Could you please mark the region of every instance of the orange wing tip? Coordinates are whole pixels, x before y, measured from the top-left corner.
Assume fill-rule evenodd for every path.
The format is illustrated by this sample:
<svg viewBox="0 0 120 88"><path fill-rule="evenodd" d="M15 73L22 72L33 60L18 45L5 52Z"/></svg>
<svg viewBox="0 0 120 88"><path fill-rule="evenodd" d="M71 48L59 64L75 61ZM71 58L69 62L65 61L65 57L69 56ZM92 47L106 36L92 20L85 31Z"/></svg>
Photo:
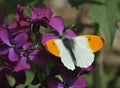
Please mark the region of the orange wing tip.
<svg viewBox="0 0 120 88"><path fill-rule="evenodd" d="M52 40L48 40L46 43L46 47L49 52L58 57L60 57L60 52L58 47L55 43L53 38Z"/></svg>
<svg viewBox="0 0 120 88"><path fill-rule="evenodd" d="M93 51L94 52L96 52L102 48L104 44L104 39L102 37L95 35L87 35L88 42L90 47Z"/></svg>

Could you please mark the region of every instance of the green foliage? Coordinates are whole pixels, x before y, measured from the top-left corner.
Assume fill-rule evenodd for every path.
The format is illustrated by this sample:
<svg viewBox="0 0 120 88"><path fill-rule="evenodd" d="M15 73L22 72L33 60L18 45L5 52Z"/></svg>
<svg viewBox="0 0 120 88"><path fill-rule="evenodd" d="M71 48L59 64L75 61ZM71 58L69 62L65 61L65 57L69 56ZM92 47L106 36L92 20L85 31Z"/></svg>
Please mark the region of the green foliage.
<svg viewBox="0 0 120 88"><path fill-rule="evenodd" d="M86 74L82 76L86 79L88 87L92 87L93 81L93 79L92 74L93 76L92 72L91 74Z"/></svg>
<svg viewBox="0 0 120 88"><path fill-rule="evenodd" d="M32 82L35 76L35 72L36 74L38 67L37 69L36 65L30 62L31 64L31 68L30 69L25 71L25 78L21 78L21 79L25 79L25 80L24 84L20 84L16 86L18 87L15 88L25 88L27 86L29 88L38 88L40 85L40 83L36 84L37 85L32 84Z"/></svg>
<svg viewBox="0 0 120 88"><path fill-rule="evenodd" d="M0 0L0 5L1 9L0 7L0 12L6 12L7 14L11 14L15 13L17 5L18 4L22 4L24 6L30 5L34 6L38 6L42 4L44 0Z"/></svg>
<svg viewBox="0 0 120 88"><path fill-rule="evenodd" d="M78 5L87 4L85 3L93 4L102 5L104 3L94 0L68 0L70 4L74 7L78 8L80 6Z"/></svg>
<svg viewBox="0 0 120 88"><path fill-rule="evenodd" d="M15 88L26 88L24 87L31 88L39 88L40 84L35 85L31 85L27 86L20 84L22 85L19 85Z"/></svg>
<svg viewBox="0 0 120 88"><path fill-rule="evenodd" d="M32 84L32 82L35 76L36 70L36 66L32 65L31 69L29 70L27 70L25 71L26 79L24 84L20 84L15 88L25 88L27 86L29 88L38 88L40 85L40 83L39 83L35 85Z"/></svg>
<svg viewBox="0 0 120 88"><path fill-rule="evenodd" d="M100 25L99 31L100 33L100 35L105 36L105 42L106 40L105 44L106 42L109 49L110 47L111 49L112 45L114 38L115 33L117 28L116 27L116 22L119 18L120 20L120 15L119 17L120 11L120 1L118 0L69 0L69 3L74 7L78 8L80 5L88 3L89 5L89 15L92 19L92 20ZM82 26L80 25L78 26L82 27L83 25ZM88 24L87 26L89 26Z"/></svg>
<svg viewBox="0 0 120 88"><path fill-rule="evenodd" d="M94 21L99 23L100 25L100 33L101 35L105 35L108 48L111 48L114 38L114 37L116 30L117 29L115 24L116 22L120 17L119 14L120 16L120 12L118 6L119 8L118 2L120 2L119 0L98 0L96 1L101 1L105 4L100 6L96 5L90 5L90 9L89 14L90 16Z"/></svg>

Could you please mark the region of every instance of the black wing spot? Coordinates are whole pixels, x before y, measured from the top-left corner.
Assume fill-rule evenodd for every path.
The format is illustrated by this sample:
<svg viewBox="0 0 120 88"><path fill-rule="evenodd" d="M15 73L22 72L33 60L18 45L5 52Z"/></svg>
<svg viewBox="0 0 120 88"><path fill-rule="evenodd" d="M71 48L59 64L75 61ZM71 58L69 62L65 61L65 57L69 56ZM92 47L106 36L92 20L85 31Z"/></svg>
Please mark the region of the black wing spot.
<svg viewBox="0 0 120 88"><path fill-rule="evenodd" d="M54 45L56 45L54 41L53 44Z"/></svg>
<svg viewBox="0 0 120 88"><path fill-rule="evenodd" d="M92 39L88 38L89 41Z"/></svg>

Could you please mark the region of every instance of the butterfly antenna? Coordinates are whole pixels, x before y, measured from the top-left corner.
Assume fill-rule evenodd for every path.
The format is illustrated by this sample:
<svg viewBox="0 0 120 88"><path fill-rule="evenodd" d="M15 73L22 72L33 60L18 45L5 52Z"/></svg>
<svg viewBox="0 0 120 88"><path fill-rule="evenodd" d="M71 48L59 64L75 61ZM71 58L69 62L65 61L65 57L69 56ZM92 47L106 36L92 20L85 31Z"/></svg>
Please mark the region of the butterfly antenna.
<svg viewBox="0 0 120 88"><path fill-rule="evenodd" d="M75 25L76 24L72 24L70 28L73 28Z"/></svg>

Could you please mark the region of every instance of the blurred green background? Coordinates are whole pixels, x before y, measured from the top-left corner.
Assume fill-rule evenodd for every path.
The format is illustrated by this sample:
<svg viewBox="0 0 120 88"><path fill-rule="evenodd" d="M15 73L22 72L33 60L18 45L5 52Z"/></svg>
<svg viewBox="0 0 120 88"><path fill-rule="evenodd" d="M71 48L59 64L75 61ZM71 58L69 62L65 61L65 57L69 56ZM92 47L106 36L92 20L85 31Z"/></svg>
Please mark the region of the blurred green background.
<svg viewBox="0 0 120 88"><path fill-rule="evenodd" d="M78 35L87 34L95 34L100 35L105 39L105 43L104 47L100 52L96 54L95 64L96 64L94 71L91 73L83 75L86 79L88 84L88 88L120 88L120 19L120 0L0 0L0 14L3 14L3 12L6 16L6 20L4 21L8 24L14 21L14 17L16 10L17 4L19 3L25 6L26 7L25 14L27 15L31 14L30 13L29 5L36 6L43 6L51 8L54 14L54 15L58 15L63 17L65 23L65 27L68 28L72 27L74 30Z"/></svg>

